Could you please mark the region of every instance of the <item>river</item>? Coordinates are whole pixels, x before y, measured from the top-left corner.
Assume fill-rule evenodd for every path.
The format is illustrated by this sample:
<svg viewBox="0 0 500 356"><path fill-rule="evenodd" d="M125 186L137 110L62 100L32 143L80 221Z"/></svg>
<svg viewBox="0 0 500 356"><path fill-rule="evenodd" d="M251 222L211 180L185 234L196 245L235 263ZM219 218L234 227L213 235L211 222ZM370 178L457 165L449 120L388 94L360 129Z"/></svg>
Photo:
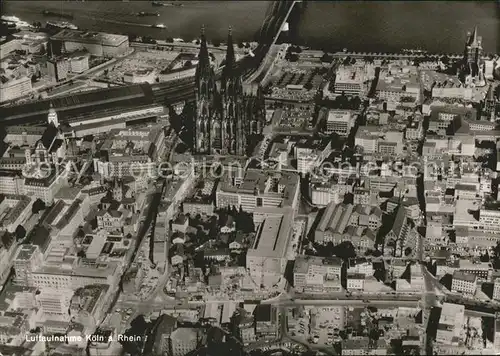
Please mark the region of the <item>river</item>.
<svg viewBox="0 0 500 356"><path fill-rule="evenodd" d="M369 2L347 1L338 2L328 1L308 2L291 25L294 42L329 51L345 48L363 51L395 51L405 48L422 48L434 52L462 52L467 31L478 25L479 34L483 37L483 46L486 53L500 53L500 4L493 1L431 1L413 2L401 1L373 1ZM4 1L4 14L15 15L28 22L53 20L40 14L44 9L72 14L74 18L71 22L82 28L100 31L146 35L157 38L178 37L191 40L198 36L201 25L205 25L208 39L225 40L229 24L233 27L233 35L237 41L253 40L265 17L270 1L178 1L183 7L153 7L149 1ZM159 12L160 17L139 17L134 14L140 11ZM167 29L154 29L149 26L160 23L166 24Z"/></svg>

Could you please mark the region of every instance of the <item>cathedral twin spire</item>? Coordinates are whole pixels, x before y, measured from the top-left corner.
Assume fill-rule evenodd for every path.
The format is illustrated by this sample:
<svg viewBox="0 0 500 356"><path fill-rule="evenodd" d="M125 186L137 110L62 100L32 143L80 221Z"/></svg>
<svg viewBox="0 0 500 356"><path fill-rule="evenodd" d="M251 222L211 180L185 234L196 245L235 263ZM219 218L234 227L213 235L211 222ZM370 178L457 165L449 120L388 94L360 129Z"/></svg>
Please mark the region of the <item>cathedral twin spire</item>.
<svg viewBox="0 0 500 356"><path fill-rule="evenodd" d="M198 64L196 70L196 81L198 82L202 77L206 77L210 75L211 68L209 55L207 45L204 26L202 26L201 32L201 36L200 51L198 57Z"/></svg>
<svg viewBox="0 0 500 356"><path fill-rule="evenodd" d="M232 29L230 25L228 32L227 49L225 63L225 65L222 72L223 77L226 78L232 77L235 73L234 74L235 64L236 62L234 50L232 36Z"/></svg>
<svg viewBox="0 0 500 356"><path fill-rule="evenodd" d="M211 67L204 27L202 25L201 34L200 49L195 77L197 92L197 109L194 137L194 152L205 154L214 153L243 155L246 137L242 114L242 96L241 79L236 72L236 58L233 44L231 27L229 27L225 65L222 71L220 93L217 92L215 84L215 74Z"/></svg>

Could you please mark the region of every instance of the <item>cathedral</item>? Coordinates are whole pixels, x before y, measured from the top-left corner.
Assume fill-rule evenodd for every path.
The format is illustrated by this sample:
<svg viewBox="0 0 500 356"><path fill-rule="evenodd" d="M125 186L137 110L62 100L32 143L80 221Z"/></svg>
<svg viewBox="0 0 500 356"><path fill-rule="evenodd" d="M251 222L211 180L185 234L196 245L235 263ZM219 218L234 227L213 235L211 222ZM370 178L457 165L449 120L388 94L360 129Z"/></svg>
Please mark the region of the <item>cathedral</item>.
<svg viewBox="0 0 500 356"><path fill-rule="evenodd" d="M259 89L254 87L244 89L241 75L236 66L236 57L233 45L231 29L229 29L225 62L220 79L217 78L210 60L204 29L202 28L200 48L195 76L196 102L196 108L193 135L193 151L197 154L215 154L245 156L248 143L247 139L250 135L262 133L263 125L263 98Z"/></svg>

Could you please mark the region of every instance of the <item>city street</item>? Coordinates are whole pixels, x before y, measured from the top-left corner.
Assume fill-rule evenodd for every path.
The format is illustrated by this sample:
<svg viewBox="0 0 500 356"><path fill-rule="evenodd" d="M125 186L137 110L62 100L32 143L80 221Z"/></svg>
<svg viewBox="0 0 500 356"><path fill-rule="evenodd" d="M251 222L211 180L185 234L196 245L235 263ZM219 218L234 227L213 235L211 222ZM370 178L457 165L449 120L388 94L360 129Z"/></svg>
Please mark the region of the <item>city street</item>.
<svg viewBox="0 0 500 356"><path fill-rule="evenodd" d="M135 245L133 249L129 249L126 256L122 273L120 279L125 276L132 263L135 259L139 250L141 249L144 238L149 229L149 225L152 219L152 216L156 214L164 187L163 184L160 189L152 185L151 185L148 190L146 199L144 199L141 211L140 221L144 221L140 225L135 241ZM113 312L117 304L121 294L121 280L120 282L120 286L117 290L108 309L108 314ZM101 320L98 325L102 322Z"/></svg>
<svg viewBox="0 0 500 356"><path fill-rule="evenodd" d="M365 307L369 306L378 307L416 307L418 304L420 299L412 301L384 300L370 301L366 300L352 299L345 299L343 300L305 300L285 301L281 301L272 305L278 305L288 307L292 307L301 305L314 306L337 306L360 307Z"/></svg>

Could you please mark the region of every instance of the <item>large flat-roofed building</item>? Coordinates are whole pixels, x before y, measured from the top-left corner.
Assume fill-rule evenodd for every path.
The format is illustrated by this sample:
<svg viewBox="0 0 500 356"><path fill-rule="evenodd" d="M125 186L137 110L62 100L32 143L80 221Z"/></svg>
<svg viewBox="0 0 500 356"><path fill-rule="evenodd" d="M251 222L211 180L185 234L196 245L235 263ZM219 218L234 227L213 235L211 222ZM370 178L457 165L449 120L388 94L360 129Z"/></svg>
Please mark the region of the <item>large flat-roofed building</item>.
<svg viewBox="0 0 500 356"><path fill-rule="evenodd" d="M57 316L63 319L69 319L68 310L69 310L72 294L72 290L63 290L56 288L47 287L41 289L40 293L36 297L37 303L43 313L48 316Z"/></svg>
<svg viewBox="0 0 500 356"><path fill-rule="evenodd" d="M156 81L157 75L157 71L153 69L140 69L142 70L129 71L123 74L123 81L126 83L142 83L146 82L149 83L153 83Z"/></svg>
<svg viewBox="0 0 500 356"><path fill-rule="evenodd" d="M241 207L244 211L251 212L260 207L277 207L290 206L296 208L298 203L299 189L299 177L296 173L282 172L265 173L258 170L249 169L243 178L237 179L233 177L225 176L219 184L216 193L216 207Z"/></svg>
<svg viewBox="0 0 500 356"><path fill-rule="evenodd" d="M334 87L335 89L335 93L341 94L343 93L347 95L358 95L362 92L364 88L365 77L365 72L364 68L360 67L341 66L337 69Z"/></svg>
<svg viewBox="0 0 500 356"><path fill-rule="evenodd" d="M336 257L328 258L324 258L316 256L301 255L296 258L294 266L294 287L297 291L304 292L333 292L341 290L341 278L342 260Z"/></svg>
<svg viewBox="0 0 500 356"><path fill-rule="evenodd" d="M360 126L356 132L355 137L355 146L361 147L364 153L372 153L377 152L378 146L378 142L380 139L380 135L377 130L372 128L368 126Z"/></svg>
<svg viewBox="0 0 500 356"><path fill-rule="evenodd" d="M280 276L284 273L287 262L287 249L292 229L294 213L292 208L288 207L286 208L265 208L257 209L256 213L261 221L254 244L248 251L246 257L246 265L252 275L258 278L265 276Z"/></svg>
<svg viewBox="0 0 500 356"><path fill-rule="evenodd" d="M65 289L75 289L94 284L114 285L116 281L119 271L118 264L114 262L104 264L84 265L75 258L67 256L61 263L54 265L43 265L31 273L31 279L32 286L40 288L51 287Z"/></svg>
<svg viewBox="0 0 500 356"><path fill-rule="evenodd" d="M326 126L326 133L336 133L341 136L348 136L355 122L355 117L353 116L351 111L345 110L330 110L328 114Z"/></svg>
<svg viewBox="0 0 500 356"><path fill-rule="evenodd" d="M173 331L170 336L170 340L171 352L167 353L173 356L180 356L188 354L197 348L199 340L199 336L197 330L193 328L188 328L182 327Z"/></svg>
<svg viewBox="0 0 500 356"><path fill-rule="evenodd" d="M463 328L464 328L465 319L464 317L465 307L462 305L450 303L444 303L442 307L436 337L436 342L441 344L452 345L457 345L465 337Z"/></svg>
<svg viewBox="0 0 500 356"><path fill-rule="evenodd" d="M32 83L30 78L26 76L11 79L1 75L0 80L0 102L12 100L23 96L29 94L32 90Z"/></svg>
<svg viewBox="0 0 500 356"><path fill-rule="evenodd" d="M72 52L78 50L86 49L91 55L103 57L112 57L126 53L129 47L128 37L124 35L111 34L99 32L64 29L52 37L51 40L57 41L61 41L64 49L68 52Z"/></svg>
<svg viewBox="0 0 500 356"><path fill-rule="evenodd" d="M403 67L393 66L386 70L382 70L380 73L376 89L376 93L379 98L384 100L397 102L404 98L412 98L412 100L420 100L420 86L416 67L410 66Z"/></svg>

